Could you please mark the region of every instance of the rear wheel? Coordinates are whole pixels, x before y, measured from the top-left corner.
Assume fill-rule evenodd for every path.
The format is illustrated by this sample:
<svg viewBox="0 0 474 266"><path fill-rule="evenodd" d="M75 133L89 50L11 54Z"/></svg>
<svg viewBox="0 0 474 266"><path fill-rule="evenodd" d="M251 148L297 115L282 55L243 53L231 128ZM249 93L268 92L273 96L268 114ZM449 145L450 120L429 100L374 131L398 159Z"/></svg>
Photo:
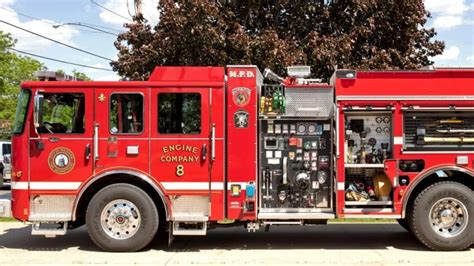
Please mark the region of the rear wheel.
<svg viewBox="0 0 474 266"><path fill-rule="evenodd" d="M154 237L158 229L159 223L159 218L157 209L152 199L141 189L129 184L115 184L106 187L101 190L93 197L88 206L86 214L86 222L89 234L94 243L102 249L108 251L136 251L141 249L148 245Z"/></svg>
<svg viewBox="0 0 474 266"><path fill-rule="evenodd" d="M409 221L413 233L422 243L431 249L436 250L463 250L469 247L474 241L474 224L472 220L474 216L474 202L473 191L469 188L459 183L446 181L437 183L430 186L421 192L415 199Z"/></svg>

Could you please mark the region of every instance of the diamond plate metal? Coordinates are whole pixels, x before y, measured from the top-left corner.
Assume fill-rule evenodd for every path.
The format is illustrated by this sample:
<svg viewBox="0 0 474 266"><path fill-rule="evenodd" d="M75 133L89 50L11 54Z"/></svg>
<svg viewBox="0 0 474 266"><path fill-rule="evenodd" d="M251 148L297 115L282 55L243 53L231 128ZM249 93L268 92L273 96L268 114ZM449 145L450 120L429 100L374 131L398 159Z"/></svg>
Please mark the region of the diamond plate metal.
<svg viewBox="0 0 474 266"><path fill-rule="evenodd" d="M68 221L72 219L72 214L73 204L75 199L75 195L36 195L30 197L30 221Z"/></svg>
<svg viewBox="0 0 474 266"><path fill-rule="evenodd" d="M305 117L311 116L312 117L328 117L332 116L333 112L334 105L333 100L334 96L333 93L333 89L319 89L297 88L286 88L285 92L286 102L286 116Z"/></svg>
<svg viewBox="0 0 474 266"><path fill-rule="evenodd" d="M171 198L172 208L172 219L175 220L180 217L194 216L209 216L210 211L209 210L210 203L209 201L209 197L205 196L176 196Z"/></svg>

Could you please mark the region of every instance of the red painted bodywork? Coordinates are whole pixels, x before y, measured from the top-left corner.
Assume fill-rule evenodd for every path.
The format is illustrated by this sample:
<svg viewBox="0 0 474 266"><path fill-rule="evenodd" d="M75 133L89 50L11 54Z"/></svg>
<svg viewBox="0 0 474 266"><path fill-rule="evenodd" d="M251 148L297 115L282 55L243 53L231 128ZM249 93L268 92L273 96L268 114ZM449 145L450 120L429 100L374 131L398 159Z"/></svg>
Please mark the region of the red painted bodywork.
<svg viewBox="0 0 474 266"><path fill-rule="evenodd" d="M344 128L345 123L343 109L348 106L364 108L368 106L375 107L392 107L392 123L393 137L403 138L403 107L415 106L424 107L448 107L452 105L459 107L474 107L474 100L463 99L464 96L474 97L474 71L467 69L441 69L425 71L379 71L357 72L356 78L335 78L336 98L336 103L338 107L339 123L339 140L338 147L340 156L337 160L337 182L345 182L344 159L344 143L345 139ZM396 162L400 160L421 159L425 160L425 169L420 173L402 173L409 177L410 183L407 187L392 183L394 190L394 207L392 213L380 213L380 215L402 215L402 204L406 196L403 192L408 191L418 178L423 177L429 170L445 166L455 166L464 169L469 173L473 173L473 165L456 165L456 157L461 156L468 156L469 163L474 160L473 151L459 152L444 152L440 154L433 152L423 152L415 154L404 151L402 143L394 144L392 160L386 161L385 172L392 180L402 174L397 171L398 166ZM344 190L337 190L337 213L340 217L344 217L344 209L345 203ZM379 214L373 212L367 213L359 213L368 215Z"/></svg>
<svg viewBox="0 0 474 266"><path fill-rule="evenodd" d="M227 173L227 218L235 220L255 220L257 213L257 195L255 194L253 198L248 200L253 202L254 206L253 210L247 210L244 205L247 204L246 200L246 185L252 182L256 189L257 186L257 149L258 145L257 138L257 118L258 114L257 109L258 96L257 92L259 88L257 76L260 75L259 70L255 67L242 67L236 66L227 68L227 74L228 78L227 85L227 96L226 100L227 108ZM236 104L234 98L234 90L238 90L242 88L249 89L250 93L249 102L240 106ZM248 127L244 128L237 128L234 124L234 114L239 111L246 111L249 115ZM241 194L233 196L229 191L231 184L240 185ZM238 77L230 73L245 73Z"/></svg>
<svg viewBox="0 0 474 266"><path fill-rule="evenodd" d="M28 220L30 198L36 195L61 194L76 195L95 177L101 174L119 170L136 172L151 178L155 185L161 189L166 198L166 204L170 204L170 197L185 195L196 195L209 196L211 209L210 221L218 221L226 218L236 220L256 220L258 206L257 161L258 137L257 118L257 94L261 81L261 75L255 66L231 66L226 69L221 67L159 67L152 74L149 81L137 82L24 82L22 88L32 90L25 129L22 134L15 134L12 139L14 150L12 176L12 182L76 182L81 184L77 189L45 190L12 187L13 216L21 220ZM474 107L474 101L458 100L431 100L431 96L474 96L474 70L438 70L433 71L399 72L358 72L356 78L336 78L333 85L336 89L336 103L338 107L338 137L337 182L344 182L344 107L355 106L392 107L393 121L393 136L403 137L402 107L413 105L435 107L454 105ZM37 91L54 92L80 92L86 94L86 132L79 136L55 134L53 139L47 134L37 135L33 123L33 97ZM159 93L174 93L193 92L201 94L201 133L193 135L163 134L158 133L158 99ZM112 94L119 93L141 93L144 97L144 131L138 134L111 134L109 127L109 100ZM425 171L440 165L455 165L457 154L405 154L400 143L393 146L393 160L386 162L386 173L391 176L396 175L397 160L423 158L426 163ZM197 148L198 163L183 163L186 175L176 176L177 162L162 163L168 145L188 145ZM60 146L69 148L75 154L76 166L68 175L54 174L47 165L49 151ZM250 89L249 103L239 107L233 100L233 90L241 87ZM235 128L233 117L236 110L249 112L249 124L247 128ZM344 190L338 188L336 196L336 215L344 216ZM393 212L386 215L401 215L403 196L395 198ZM88 144L93 150L98 148L98 160L86 159L85 150ZM254 199L246 197L246 186L250 184L256 185ZM229 190L232 184L241 184L240 196L232 196ZM93 147L94 125L98 125L98 147ZM138 146L139 155L127 155L128 146ZM254 210L249 211L244 208L252 199L256 202ZM408 173L412 182L424 173ZM401 190L405 191L410 187L400 187L395 183L395 196ZM467 156L470 162L474 161L472 152L460 153ZM206 158L200 157L204 144L207 150ZM44 150L38 150L38 141L44 144ZM472 165L461 166L472 173ZM213 129L215 133L215 147L211 140ZM176 151L175 154L185 155L190 152ZM110 151L117 152L117 157L110 156ZM211 155L211 149L215 148L215 159ZM319 89L331 86L312 86ZM104 102L98 99L103 94Z"/></svg>

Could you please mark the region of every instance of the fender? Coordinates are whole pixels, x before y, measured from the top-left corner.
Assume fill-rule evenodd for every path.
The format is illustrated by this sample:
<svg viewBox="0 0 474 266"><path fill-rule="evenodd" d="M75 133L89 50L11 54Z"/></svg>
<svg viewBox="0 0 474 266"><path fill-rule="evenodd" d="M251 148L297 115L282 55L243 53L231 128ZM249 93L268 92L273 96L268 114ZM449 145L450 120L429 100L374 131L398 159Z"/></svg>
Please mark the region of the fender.
<svg viewBox="0 0 474 266"><path fill-rule="evenodd" d="M408 200L410 197L414 189L424 180L429 176L441 170L446 170L462 172L471 176L472 177L474 177L474 172L468 169L457 166L451 165L444 165L442 166L437 166L433 168L429 169L424 172L420 173L410 185L408 189L404 195L402 203L402 218L406 218L406 209L408 204Z"/></svg>
<svg viewBox="0 0 474 266"><path fill-rule="evenodd" d="M138 178L144 181L153 187L160 197L163 202L165 209L165 215L167 220L169 220L169 214L168 205L163 192L161 188L148 176L138 172L130 170L110 170L112 171L107 171L91 179L87 184L82 187L75 200L73 207L72 220L75 221L76 219L76 213L79 202L84 192L94 183L100 179L107 176L117 174L124 174L133 176Z"/></svg>

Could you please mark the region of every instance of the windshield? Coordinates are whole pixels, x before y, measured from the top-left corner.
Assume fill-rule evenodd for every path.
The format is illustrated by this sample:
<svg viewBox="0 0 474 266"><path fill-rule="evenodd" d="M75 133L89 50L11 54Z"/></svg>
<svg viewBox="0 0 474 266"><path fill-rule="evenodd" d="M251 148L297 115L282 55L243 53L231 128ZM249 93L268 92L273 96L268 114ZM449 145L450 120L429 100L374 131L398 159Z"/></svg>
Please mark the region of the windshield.
<svg viewBox="0 0 474 266"><path fill-rule="evenodd" d="M18 102L15 117L13 128L13 133L15 134L19 134L23 132L28 105L31 93L29 90L21 90L18 100Z"/></svg>

